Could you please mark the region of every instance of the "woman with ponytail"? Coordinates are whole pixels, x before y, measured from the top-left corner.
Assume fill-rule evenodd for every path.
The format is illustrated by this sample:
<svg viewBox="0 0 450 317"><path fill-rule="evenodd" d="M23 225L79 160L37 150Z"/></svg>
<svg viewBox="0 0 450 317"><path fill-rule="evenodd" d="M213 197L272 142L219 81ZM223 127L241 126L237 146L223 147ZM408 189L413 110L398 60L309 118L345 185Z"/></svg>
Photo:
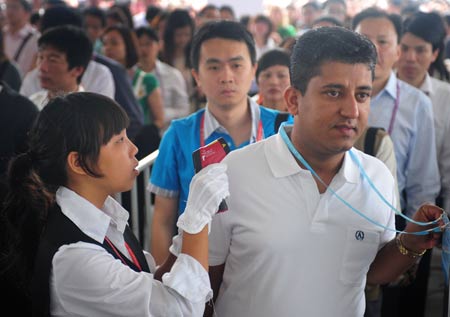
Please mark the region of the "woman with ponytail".
<svg viewBox="0 0 450 317"><path fill-rule="evenodd" d="M13 292L15 301L28 306L19 308L32 310L34 316L202 316L205 303L212 295L207 273L208 224L220 203L228 194L228 185L224 166L216 164L200 172L192 181L192 191L186 210L188 215L179 222L180 235L175 237L172 248L177 250L178 259L163 277L163 282L155 280L153 258L143 250L127 225L128 212L111 197L116 193L130 190L137 175L136 147L127 137L126 130L128 119L122 108L109 98L92 93L80 92L53 99L41 112L29 135L29 151L11 160L8 178L10 190L4 202L1 215L2 227L1 278Z"/></svg>

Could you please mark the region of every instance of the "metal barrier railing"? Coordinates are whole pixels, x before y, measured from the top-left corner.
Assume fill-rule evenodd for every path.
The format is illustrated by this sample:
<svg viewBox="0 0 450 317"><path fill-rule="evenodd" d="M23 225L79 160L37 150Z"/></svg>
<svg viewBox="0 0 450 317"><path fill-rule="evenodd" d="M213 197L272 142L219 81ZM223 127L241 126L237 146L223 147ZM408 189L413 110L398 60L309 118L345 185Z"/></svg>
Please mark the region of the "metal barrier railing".
<svg viewBox="0 0 450 317"><path fill-rule="evenodd" d="M135 236L139 239L139 213L138 192L137 177L131 190L130 198L131 200L131 227L133 232ZM144 249L149 249L145 245L147 245L150 239L146 233L150 229L151 221L153 214L153 208L151 202L151 195L145 191L144 197L144 201L145 201L143 213L144 217L144 237L143 245L144 243ZM159 150L157 150L140 160L137 169L140 173L143 173L144 180L148 180L150 177L150 169L159 154ZM120 203L122 203L122 193L115 194L115 199Z"/></svg>

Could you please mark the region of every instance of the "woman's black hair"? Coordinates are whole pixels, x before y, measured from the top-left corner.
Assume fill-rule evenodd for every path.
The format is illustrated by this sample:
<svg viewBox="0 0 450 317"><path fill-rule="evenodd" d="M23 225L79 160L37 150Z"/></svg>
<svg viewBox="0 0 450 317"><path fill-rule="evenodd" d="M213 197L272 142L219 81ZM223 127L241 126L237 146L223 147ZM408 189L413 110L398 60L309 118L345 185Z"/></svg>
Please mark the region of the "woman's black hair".
<svg viewBox="0 0 450 317"><path fill-rule="evenodd" d="M175 30L184 27L189 26L191 30L191 36L193 36L195 28L194 21L187 10L180 9L176 9L170 13L167 19L166 26L164 32L164 47L162 55L162 60L166 63L173 66L173 61L175 49L174 39L175 35ZM186 67L190 67L189 58L190 45L187 45L185 52Z"/></svg>
<svg viewBox="0 0 450 317"><path fill-rule="evenodd" d="M126 68L130 68L134 66L138 62L137 43L137 39L135 34L133 30L126 26L121 24L118 24L107 27L103 33L102 38L108 33L113 31L117 31L123 39L125 45L125 49L126 59L125 57Z"/></svg>
<svg viewBox="0 0 450 317"><path fill-rule="evenodd" d="M0 215L1 234L0 273L2 280L14 281L14 285L20 285L26 294L33 272L34 260L39 243L41 234L45 226L48 211L54 203L56 190L61 186L68 185L68 176L66 168L68 153L77 152L79 156L79 163L85 172L93 177L103 177L97 170L97 163L101 146L106 144L113 136L118 134L127 127L129 122L126 113L116 102L109 98L98 94L86 92L79 92L52 99L40 113L29 134L29 151L12 159L9 166L8 177L8 193L3 203Z"/></svg>
<svg viewBox="0 0 450 317"><path fill-rule="evenodd" d="M266 69L273 66L277 65L286 66L289 70L290 64L290 55L285 50L281 49L273 49L268 51L261 56L258 61L258 65L255 76L257 82L258 82L258 78L260 73Z"/></svg>

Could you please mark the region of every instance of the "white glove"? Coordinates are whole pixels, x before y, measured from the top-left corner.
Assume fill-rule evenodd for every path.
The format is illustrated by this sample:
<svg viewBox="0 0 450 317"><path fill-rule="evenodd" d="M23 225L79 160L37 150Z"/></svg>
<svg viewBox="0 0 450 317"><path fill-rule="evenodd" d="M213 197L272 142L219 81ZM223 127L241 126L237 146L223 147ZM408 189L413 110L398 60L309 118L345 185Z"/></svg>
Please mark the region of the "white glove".
<svg viewBox="0 0 450 317"><path fill-rule="evenodd" d="M184 231L193 234L199 233L205 226L211 222L213 216L217 211L222 200L229 196L229 192L228 179L226 173L226 165L222 163L215 163L204 168L194 176L190 184L188 199L184 213L178 218L177 226Z"/></svg>

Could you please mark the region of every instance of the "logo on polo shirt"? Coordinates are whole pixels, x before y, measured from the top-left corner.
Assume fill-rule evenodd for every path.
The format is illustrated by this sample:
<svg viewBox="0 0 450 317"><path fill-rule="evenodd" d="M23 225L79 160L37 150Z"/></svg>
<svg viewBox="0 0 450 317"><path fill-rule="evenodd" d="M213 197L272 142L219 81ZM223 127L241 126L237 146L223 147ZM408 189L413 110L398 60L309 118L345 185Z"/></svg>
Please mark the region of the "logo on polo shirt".
<svg viewBox="0 0 450 317"><path fill-rule="evenodd" d="M355 232L355 236L356 240L360 241L364 240L364 232L359 230Z"/></svg>

